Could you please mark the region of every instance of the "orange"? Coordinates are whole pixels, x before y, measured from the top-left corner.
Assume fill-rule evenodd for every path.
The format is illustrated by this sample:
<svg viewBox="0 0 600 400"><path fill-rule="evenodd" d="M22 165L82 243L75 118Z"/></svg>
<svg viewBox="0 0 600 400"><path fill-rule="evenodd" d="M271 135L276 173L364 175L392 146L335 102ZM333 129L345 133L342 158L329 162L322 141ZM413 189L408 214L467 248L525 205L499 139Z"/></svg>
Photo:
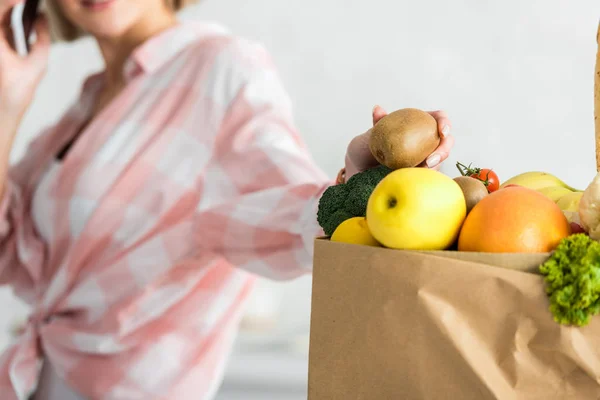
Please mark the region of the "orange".
<svg viewBox="0 0 600 400"><path fill-rule="evenodd" d="M460 231L458 242L458 251L471 251L501 253L530 253L551 252L561 240L570 234L570 224L560 208L550 199L537 191L522 187L506 187L493 192L481 200L471 211L467 216Z"/></svg>

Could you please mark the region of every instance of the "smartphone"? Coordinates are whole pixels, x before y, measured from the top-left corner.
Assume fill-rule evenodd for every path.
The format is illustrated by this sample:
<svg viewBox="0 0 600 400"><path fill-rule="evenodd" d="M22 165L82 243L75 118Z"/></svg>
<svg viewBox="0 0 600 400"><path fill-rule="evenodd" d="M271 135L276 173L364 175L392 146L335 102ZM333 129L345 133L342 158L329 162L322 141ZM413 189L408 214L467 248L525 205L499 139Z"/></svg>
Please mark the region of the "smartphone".
<svg viewBox="0 0 600 400"><path fill-rule="evenodd" d="M29 53L33 37L33 27L38 14L40 0L26 0L16 5L11 12L11 23L14 41L14 46L18 53L22 55L25 55Z"/></svg>
<svg viewBox="0 0 600 400"><path fill-rule="evenodd" d="M31 42L30 42L34 24L37 17L40 0L25 0L22 16L22 20L23 30L25 41L25 45L28 52L30 50Z"/></svg>

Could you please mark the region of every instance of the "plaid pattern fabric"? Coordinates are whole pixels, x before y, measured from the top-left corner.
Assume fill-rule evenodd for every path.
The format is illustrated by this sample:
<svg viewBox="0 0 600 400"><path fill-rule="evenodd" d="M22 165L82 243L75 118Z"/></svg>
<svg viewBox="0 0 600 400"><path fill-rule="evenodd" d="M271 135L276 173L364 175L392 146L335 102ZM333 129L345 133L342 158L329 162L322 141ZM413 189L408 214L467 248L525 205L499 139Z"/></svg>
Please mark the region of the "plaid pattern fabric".
<svg viewBox="0 0 600 400"><path fill-rule="evenodd" d="M85 129L48 185L48 207L54 225L46 240L38 233L31 215L32 198L39 181L59 150L72 138L90 110L94 98L102 86L102 73L93 75L84 83L79 101L54 125L32 140L25 157L12 168L0 210L0 283L9 284L34 310L22 336L0 359L0 392L2 400L25 399L36 389L39 359L48 359L67 384L89 399L208 399L216 393L244 305L256 274L275 279L291 279L311 270L313 238L321 232L315 220L318 197L333 182L315 165L293 124L290 103L267 53L258 44L232 36L218 26L184 22L142 44L130 57L125 70L128 83L123 92Z"/></svg>

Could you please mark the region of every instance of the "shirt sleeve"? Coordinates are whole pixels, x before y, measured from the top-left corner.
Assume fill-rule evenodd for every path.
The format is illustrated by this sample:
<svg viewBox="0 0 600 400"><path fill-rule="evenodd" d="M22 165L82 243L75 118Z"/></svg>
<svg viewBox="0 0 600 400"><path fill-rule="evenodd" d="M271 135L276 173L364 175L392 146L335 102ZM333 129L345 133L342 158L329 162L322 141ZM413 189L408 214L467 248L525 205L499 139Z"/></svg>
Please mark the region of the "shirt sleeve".
<svg viewBox="0 0 600 400"><path fill-rule="evenodd" d="M17 290L30 287L41 272L44 253L44 245L35 231L28 204L29 195L26 185L27 178L35 171L36 164L43 146L43 140L48 129L38 136L28 145L24 157L10 168L5 182L5 186L0 205L0 285L10 285Z"/></svg>
<svg viewBox="0 0 600 400"><path fill-rule="evenodd" d="M291 279L311 270L314 239L323 233L316 220L318 202L323 191L335 182L316 165L294 125L290 100L268 54L260 45L246 42L237 42L227 49L226 65L216 65L223 71L220 79L229 90L223 90L227 105L216 139L211 170L207 172L203 190L203 198L197 218L197 229L201 243L220 253L231 264L270 279ZM215 197L223 199L212 205Z"/></svg>

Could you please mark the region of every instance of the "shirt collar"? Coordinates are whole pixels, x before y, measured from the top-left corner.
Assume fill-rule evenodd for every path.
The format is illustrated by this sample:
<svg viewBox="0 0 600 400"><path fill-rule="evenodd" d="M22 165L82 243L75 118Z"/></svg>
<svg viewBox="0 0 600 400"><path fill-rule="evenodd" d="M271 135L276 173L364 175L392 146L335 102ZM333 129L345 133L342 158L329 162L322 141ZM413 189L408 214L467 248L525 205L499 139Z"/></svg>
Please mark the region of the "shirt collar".
<svg viewBox="0 0 600 400"><path fill-rule="evenodd" d="M214 35L223 35L229 33L226 29L220 25L213 23L203 23L195 21L181 21L174 26L163 31L147 40L136 48L125 63L124 70L125 78L129 80L134 77L141 74L148 74L157 70L175 57L181 51L192 43L209 36Z"/></svg>

